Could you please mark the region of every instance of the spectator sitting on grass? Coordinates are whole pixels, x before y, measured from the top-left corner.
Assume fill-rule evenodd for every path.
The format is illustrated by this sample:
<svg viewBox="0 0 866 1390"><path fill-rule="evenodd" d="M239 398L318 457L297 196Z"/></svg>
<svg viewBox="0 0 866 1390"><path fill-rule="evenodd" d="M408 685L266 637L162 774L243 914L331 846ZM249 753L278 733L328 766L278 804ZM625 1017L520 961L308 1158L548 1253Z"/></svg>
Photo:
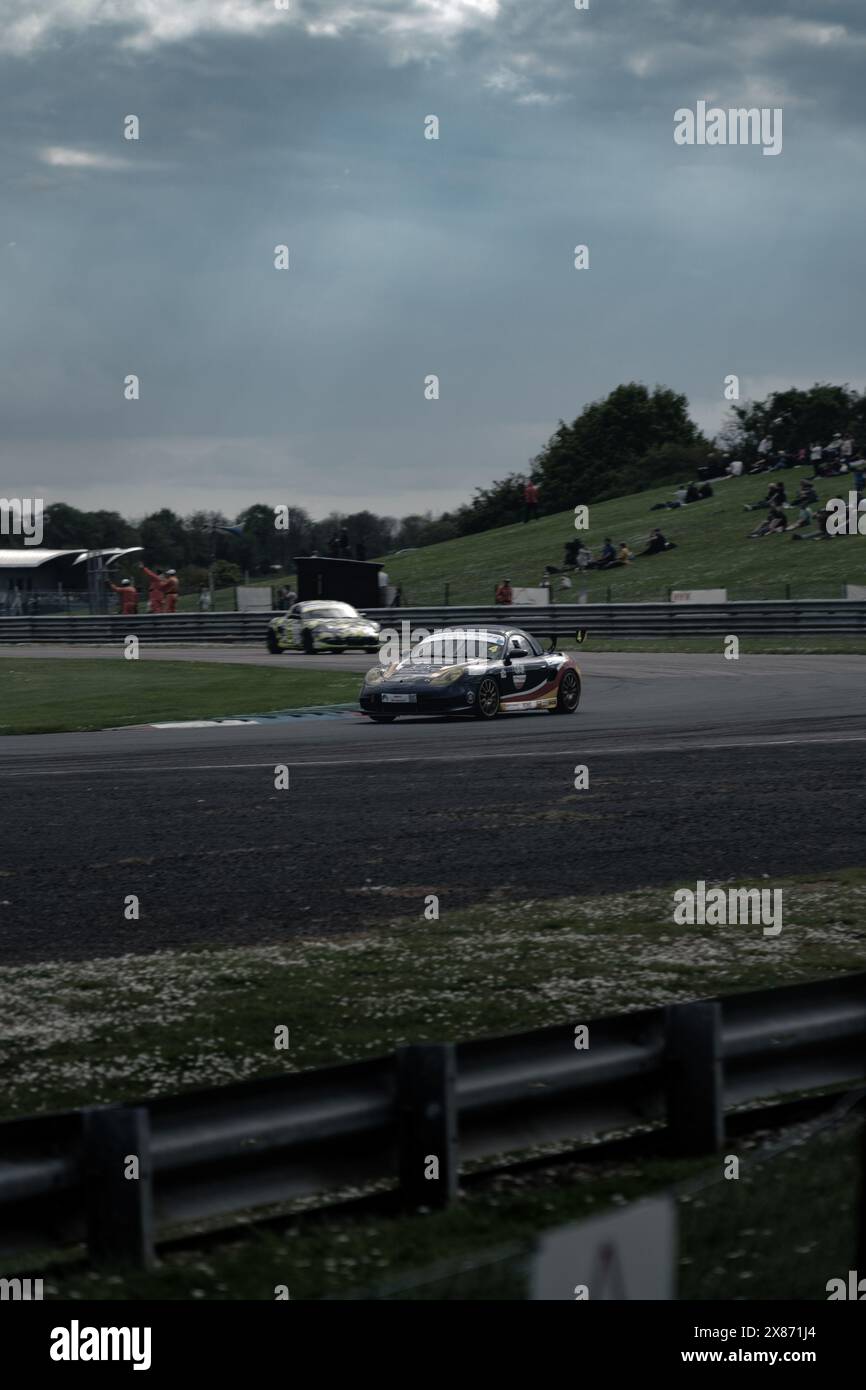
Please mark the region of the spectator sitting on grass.
<svg viewBox="0 0 866 1390"><path fill-rule="evenodd" d="M663 534L659 528L655 528L650 537L648 544L643 551L638 553L637 558L654 555L675 548L675 543L668 540Z"/></svg>
<svg viewBox="0 0 866 1390"><path fill-rule="evenodd" d="M787 528L787 519L780 505L772 505L766 519L747 538L760 538L767 535L783 531Z"/></svg>
<svg viewBox="0 0 866 1390"><path fill-rule="evenodd" d="M633 558L633 554L625 541L620 541L617 556L617 562L621 565L625 566L631 563Z"/></svg>
<svg viewBox="0 0 866 1390"><path fill-rule="evenodd" d="M675 494L673 500L659 502L653 505L650 509L652 511L658 510L677 509L684 505L684 501L686 489L682 484Z"/></svg>
<svg viewBox="0 0 866 1390"><path fill-rule="evenodd" d="M749 504L744 504L744 510L768 510L774 506L787 506L787 498L784 483L776 482L769 485L765 498L757 502Z"/></svg>
<svg viewBox="0 0 866 1390"><path fill-rule="evenodd" d="M806 540L817 540L830 539L827 533L827 521L830 514L825 504L815 515L815 520L817 524L817 530L807 533L793 534L791 539L795 541Z"/></svg>
<svg viewBox="0 0 866 1390"><path fill-rule="evenodd" d="M798 504L802 506L819 500L813 484L810 480L804 479L800 482L798 494L794 500Z"/></svg>
<svg viewBox="0 0 866 1390"><path fill-rule="evenodd" d="M503 579L495 591L495 602L499 605L509 605L513 603L513 590L509 579Z"/></svg>
<svg viewBox="0 0 866 1390"><path fill-rule="evenodd" d="M597 565L598 569L604 569L614 567L618 564L616 552L610 538L605 538L604 544Z"/></svg>
<svg viewBox="0 0 866 1390"><path fill-rule="evenodd" d="M790 528L792 531L805 528L812 525L814 518L814 514L810 506L803 500L798 513L797 521L793 522Z"/></svg>

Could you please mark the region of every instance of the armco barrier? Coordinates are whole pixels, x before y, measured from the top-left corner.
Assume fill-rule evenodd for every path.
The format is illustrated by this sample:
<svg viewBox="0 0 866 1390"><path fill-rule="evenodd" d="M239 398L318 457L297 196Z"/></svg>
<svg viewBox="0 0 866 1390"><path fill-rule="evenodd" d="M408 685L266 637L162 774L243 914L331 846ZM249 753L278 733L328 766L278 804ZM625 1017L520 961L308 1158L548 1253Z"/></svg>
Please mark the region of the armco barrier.
<svg viewBox="0 0 866 1390"><path fill-rule="evenodd" d="M701 605L662 603L604 604L556 604L545 607L464 606L367 610L367 614L389 629L408 622L412 630L444 627L514 624L540 636L568 636L579 626L598 638L666 638L716 636L866 635L866 600L803 600L799 601L754 601ZM271 613L179 613L162 615L74 617L67 615L0 617L0 643L47 642L84 644L121 643L127 634L149 644L262 643Z"/></svg>
<svg viewBox="0 0 866 1390"><path fill-rule="evenodd" d="M492 1158L554 1141L576 1144L602 1135L667 1125L672 1152L710 1155L723 1145L725 1109L813 1090L861 1083L866 1075L866 973L849 976L557 1025L523 1033L459 1044L424 1044L360 1062L242 1082L150 1101L9 1121L0 1124L0 1255L8 1259L85 1240L94 1261L151 1262L157 1229L362 1185L371 1181L397 1181L407 1204L445 1205L456 1192L459 1162ZM424 1180L426 1155L439 1157L439 1182ZM125 1178L129 1154L139 1160L138 1181ZM588 1027L587 1047L577 1047L575 1023Z"/></svg>

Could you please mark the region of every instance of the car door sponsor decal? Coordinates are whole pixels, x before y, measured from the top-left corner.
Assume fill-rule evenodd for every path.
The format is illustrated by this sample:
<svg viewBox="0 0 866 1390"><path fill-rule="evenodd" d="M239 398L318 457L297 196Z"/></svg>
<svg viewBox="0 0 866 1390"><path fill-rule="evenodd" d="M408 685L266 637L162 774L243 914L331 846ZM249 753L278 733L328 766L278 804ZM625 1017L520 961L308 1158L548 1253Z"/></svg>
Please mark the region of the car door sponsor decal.
<svg viewBox="0 0 866 1390"><path fill-rule="evenodd" d="M513 679L514 689L517 691L522 690L526 683L527 676L525 667L522 662L513 662L511 668Z"/></svg>

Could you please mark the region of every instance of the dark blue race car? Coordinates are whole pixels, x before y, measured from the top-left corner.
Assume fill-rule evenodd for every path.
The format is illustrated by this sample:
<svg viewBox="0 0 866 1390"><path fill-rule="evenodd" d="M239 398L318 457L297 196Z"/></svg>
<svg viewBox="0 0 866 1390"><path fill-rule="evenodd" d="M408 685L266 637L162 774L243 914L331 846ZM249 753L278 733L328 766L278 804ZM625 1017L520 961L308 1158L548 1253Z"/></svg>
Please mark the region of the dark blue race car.
<svg viewBox="0 0 866 1390"><path fill-rule="evenodd" d="M443 629L422 640L406 656L367 672L360 698L361 711L377 722L392 722L400 716L469 714L488 721L504 712L536 710L570 714L578 708L581 691L580 671L572 657L552 647L545 651L534 637L517 627ZM579 632L576 639L581 642L586 634Z"/></svg>

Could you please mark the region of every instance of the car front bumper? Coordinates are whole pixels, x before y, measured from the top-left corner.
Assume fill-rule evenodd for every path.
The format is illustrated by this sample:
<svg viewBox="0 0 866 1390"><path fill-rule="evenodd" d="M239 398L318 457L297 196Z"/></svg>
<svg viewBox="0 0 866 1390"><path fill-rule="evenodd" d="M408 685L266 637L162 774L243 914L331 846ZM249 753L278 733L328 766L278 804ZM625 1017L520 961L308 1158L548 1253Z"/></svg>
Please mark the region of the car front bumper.
<svg viewBox="0 0 866 1390"><path fill-rule="evenodd" d="M362 689L359 702L362 712L370 714L395 715L441 715L472 711L475 701L474 691L461 686L456 689L452 687L437 688L428 686L407 690L402 687L379 687L373 686Z"/></svg>
<svg viewBox="0 0 866 1390"><path fill-rule="evenodd" d="M330 646L346 648L378 648L380 644L379 633L342 635L331 633L322 634L314 632L311 634L315 643L326 647Z"/></svg>

